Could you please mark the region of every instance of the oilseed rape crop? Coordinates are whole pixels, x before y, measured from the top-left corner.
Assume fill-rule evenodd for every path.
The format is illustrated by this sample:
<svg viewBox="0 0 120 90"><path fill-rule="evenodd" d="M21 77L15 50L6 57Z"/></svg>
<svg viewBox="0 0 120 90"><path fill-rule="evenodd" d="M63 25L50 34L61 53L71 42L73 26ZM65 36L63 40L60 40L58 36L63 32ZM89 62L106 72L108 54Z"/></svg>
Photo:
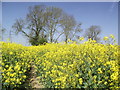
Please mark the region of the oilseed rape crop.
<svg viewBox="0 0 120 90"><path fill-rule="evenodd" d="M19 87L24 83L27 78L27 73L30 69L31 65L34 65L34 67L36 71L37 77L39 78L46 88L119 88L119 72L120 66L118 62L120 57L119 49L119 45L105 44L96 43L95 41L91 40L90 40L81 44L77 44L74 42L65 44L61 43L56 43L37 46L30 46L26 47L18 44L1 42L2 46L2 62L1 60L2 66L2 84L3 88L10 87L12 88Z"/></svg>
<svg viewBox="0 0 120 90"><path fill-rule="evenodd" d="M2 59L1 63L2 65L2 80L3 88L12 87L10 88L18 87L25 81L26 77L26 71L30 69L30 59L32 60L30 53L31 52L28 52L27 48L21 45L8 43L1 42L2 46Z"/></svg>

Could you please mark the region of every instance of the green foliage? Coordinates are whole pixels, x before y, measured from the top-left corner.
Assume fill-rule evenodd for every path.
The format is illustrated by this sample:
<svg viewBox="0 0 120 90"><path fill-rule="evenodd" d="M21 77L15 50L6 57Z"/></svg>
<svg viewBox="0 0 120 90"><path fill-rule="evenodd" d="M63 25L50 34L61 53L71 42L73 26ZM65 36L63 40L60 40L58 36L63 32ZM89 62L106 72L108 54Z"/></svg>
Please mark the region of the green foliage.
<svg viewBox="0 0 120 90"><path fill-rule="evenodd" d="M45 38L39 38L38 40L31 38L30 37L29 43L30 41L31 45L35 46L42 45L46 43L47 43L47 39Z"/></svg>

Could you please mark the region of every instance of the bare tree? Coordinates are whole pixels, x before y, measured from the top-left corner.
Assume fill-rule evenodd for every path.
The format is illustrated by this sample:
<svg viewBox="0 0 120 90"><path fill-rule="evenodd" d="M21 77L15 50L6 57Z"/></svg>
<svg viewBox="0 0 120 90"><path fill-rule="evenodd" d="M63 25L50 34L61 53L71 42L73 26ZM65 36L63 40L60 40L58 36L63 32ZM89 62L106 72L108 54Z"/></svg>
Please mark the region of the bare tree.
<svg viewBox="0 0 120 90"><path fill-rule="evenodd" d="M61 26L63 29L63 33L65 37L65 41L66 43L68 39L72 39L77 35L75 34L82 31L82 29L80 29L81 24L77 24L77 23L73 16L72 16L65 14L64 14L61 21Z"/></svg>
<svg viewBox="0 0 120 90"><path fill-rule="evenodd" d="M51 43L54 41L54 35L57 30L57 28L60 26L60 22L62 14L63 13L62 9L51 6L52 7L48 7L46 11L48 13L46 13L48 21L47 22L46 26L48 35Z"/></svg>
<svg viewBox="0 0 120 90"><path fill-rule="evenodd" d="M47 20L46 11L46 7L43 5L35 5L37 6L29 7L29 12L26 17L25 19L17 19L13 26L11 26L15 29L16 33L22 32L20 33L23 33L27 38L28 36L29 42L33 45L38 45L40 41L41 38L45 38L44 31L45 33L45 27Z"/></svg>
<svg viewBox="0 0 120 90"><path fill-rule="evenodd" d="M84 30L81 29L81 25L83 24L80 23L78 24L76 24L74 29L73 30L71 34L72 34L71 37L71 39L75 40L74 41L78 39L79 36L80 38L80 33Z"/></svg>
<svg viewBox="0 0 120 90"><path fill-rule="evenodd" d="M12 27L15 29L16 34L20 33L20 32L26 36L31 44L34 45L36 45L43 44L43 43L48 41L48 39L51 43L53 42L57 42L57 41L60 37L60 36L64 34L66 43L69 37L70 38L74 38L76 34L76 33L81 31L80 26L80 24L77 24L73 16L68 15L64 12L63 11L62 9L51 6L52 7L47 7L43 5L35 5L37 6L29 7L29 11L25 19L21 19L21 18L16 20L16 21ZM60 32L58 36L55 36L55 34L59 31L58 28L59 28L63 29L61 33Z"/></svg>
<svg viewBox="0 0 120 90"><path fill-rule="evenodd" d="M5 35L3 35L6 31L7 30L0 25L0 33L1 33L0 37L3 42L3 36Z"/></svg>
<svg viewBox="0 0 120 90"><path fill-rule="evenodd" d="M100 26L92 25L94 26L92 26L86 30L85 35L86 38L89 39L91 38L92 40L96 40L96 42L99 42L100 40L99 34L101 33L101 29Z"/></svg>

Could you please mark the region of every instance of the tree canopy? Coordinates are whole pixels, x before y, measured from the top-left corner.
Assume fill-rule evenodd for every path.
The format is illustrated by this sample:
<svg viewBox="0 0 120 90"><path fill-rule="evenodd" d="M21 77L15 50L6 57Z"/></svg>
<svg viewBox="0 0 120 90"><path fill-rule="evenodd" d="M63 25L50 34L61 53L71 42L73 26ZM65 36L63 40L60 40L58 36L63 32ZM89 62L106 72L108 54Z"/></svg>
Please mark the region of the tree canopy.
<svg viewBox="0 0 120 90"><path fill-rule="evenodd" d="M87 29L85 33L85 37L88 39L92 38L90 39L95 40L97 41L95 42L99 42L100 41L100 37L99 36L101 32L101 30L100 26L92 25L93 26L89 26L91 27Z"/></svg>
<svg viewBox="0 0 120 90"><path fill-rule="evenodd" d="M75 16L70 15L62 10L62 9L55 7L51 6L39 5L34 5L36 6L31 6L27 9L29 10L26 16L26 18L22 18L16 19L16 20L13 26L12 26L15 31L16 34L20 33L20 32L27 37L27 38L31 44L31 45L35 45L44 44L47 42L51 43L56 42L54 43L58 42L58 40L62 35L64 38L64 40L67 44L68 39L75 40L79 38L80 37L80 33L84 30L81 29L81 25L83 24L77 22L74 17ZM100 26L93 25L85 31L84 37L88 39L97 40L95 41L99 42L100 38L99 36L101 32L101 30Z"/></svg>
<svg viewBox="0 0 120 90"><path fill-rule="evenodd" d="M61 9L56 7L50 6L49 7L42 5L34 5L36 6L31 6L30 5L29 10L28 14L27 14L25 19L20 19L22 18L16 19L16 20L13 26L12 26L14 29L16 33L16 34L20 33L20 32L26 36L31 44L34 45L44 44L44 42L48 42L52 43L53 42L57 42L58 38L62 35L64 34L65 40L66 42L68 39L69 38L73 38L70 36L75 36L75 35L71 35L71 33L74 33L75 34L76 31L81 31L79 26L80 26L80 24L78 25L76 21L73 16L67 14ZM58 28L61 28L62 30L62 31L57 37L55 34L58 30L59 32ZM79 27L79 30L78 28Z"/></svg>

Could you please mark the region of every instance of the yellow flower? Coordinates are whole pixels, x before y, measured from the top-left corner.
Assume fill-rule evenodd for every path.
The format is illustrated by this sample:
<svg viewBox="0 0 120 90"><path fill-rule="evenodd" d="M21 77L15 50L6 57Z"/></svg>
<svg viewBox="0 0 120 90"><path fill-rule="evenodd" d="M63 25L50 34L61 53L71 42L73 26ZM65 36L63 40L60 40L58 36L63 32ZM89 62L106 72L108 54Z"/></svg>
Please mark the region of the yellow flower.
<svg viewBox="0 0 120 90"><path fill-rule="evenodd" d="M83 79L81 77L79 80L79 81L80 86L83 82Z"/></svg>
<svg viewBox="0 0 120 90"><path fill-rule="evenodd" d="M14 53L12 52L8 53L11 55Z"/></svg>
<svg viewBox="0 0 120 90"><path fill-rule="evenodd" d="M2 66L4 66L5 65L2 61Z"/></svg>
<svg viewBox="0 0 120 90"><path fill-rule="evenodd" d="M7 83L9 83L10 82L8 78L7 80L4 81Z"/></svg>
<svg viewBox="0 0 120 90"><path fill-rule="evenodd" d="M104 82L105 86L107 83L108 82Z"/></svg>
<svg viewBox="0 0 120 90"><path fill-rule="evenodd" d="M18 84L20 81L21 80L17 78L16 80Z"/></svg>
<svg viewBox="0 0 120 90"><path fill-rule="evenodd" d="M74 42L72 40L68 39L67 42Z"/></svg>
<svg viewBox="0 0 120 90"><path fill-rule="evenodd" d="M106 41L110 39L108 37L104 37L104 38L102 39Z"/></svg>
<svg viewBox="0 0 120 90"><path fill-rule="evenodd" d="M84 40L84 37L80 37L79 39L80 41Z"/></svg>
<svg viewBox="0 0 120 90"><path fill-rule="evenodd" d="M114 35L110 34L110 38L114 39L115 38Z"/></svg>
<svg viewBox="0 0 120 90"><path fill-rule="evenodd" d="M79 75L77 74L74 76L79 77Z"/></svg>
<svg viewBox="0 0 120 90"><path fill-rule="evenodd" d="M101 84L102 82L103 81L98 81L98 84Z"/></svg>
<svg viewBox="0 0 120 90"><path fill-rule="evenodd" d="M102 72L101 68L98 68L98 73L102 73Z"/></svg>
<svg viewBox="0 0 120 90"><path fill-rule="evenodd" d="M19 73L24 73L21 71L19 71Z"/></svg>
<svg viewBox="0 0 120 90"><path fill-rule="evenodd" d="M10 83L14 85L15 83L14 82Z"/></svg>
<svg viewBox="0 0 120 90"><path fill-rule="evenodd" d="M23 70L23 72L26 72L26 70Z"/></svg>
<svg viewBox="0 0 120 90"><path fill-rule="evenodd" d="M10 76L10 72L7 72L6 75Z"/></svg>
<svg viewBox="0 0 120 90"><path fill-rule="evenodd" d="M26 78L26 76L24 75L21 77Z"/></svg>
<svg viewBox="0 0 120 90"><path fill-rule="evenodd" d="M10 66L6 65L5 68L6 66L6 68Z"/></svg>
<svg viewBox="0 0 120 90"><path fill-rule="evenodd" d="M11 77L15 76L13 75L15 74L10 74Z"/></svg>
<svg viewBox="0 0 120 90"><path fill-rule="evenodd" d="M18 65L17 64L14 68L14 69L19 71L20 70L20 66Z"/></svg>
<svg viewBox="0 0 120 90"><path fill-rule="evenodd" d="M113 73L111 76L110 76L112 80L118 80L118 74L119 76L118 72Z"/></svg>
<svg viewBox="0 0 120 90"><path fill-rule="evenodd" d="M96 79L98 77L96 75L92 78Z"/></svg>

